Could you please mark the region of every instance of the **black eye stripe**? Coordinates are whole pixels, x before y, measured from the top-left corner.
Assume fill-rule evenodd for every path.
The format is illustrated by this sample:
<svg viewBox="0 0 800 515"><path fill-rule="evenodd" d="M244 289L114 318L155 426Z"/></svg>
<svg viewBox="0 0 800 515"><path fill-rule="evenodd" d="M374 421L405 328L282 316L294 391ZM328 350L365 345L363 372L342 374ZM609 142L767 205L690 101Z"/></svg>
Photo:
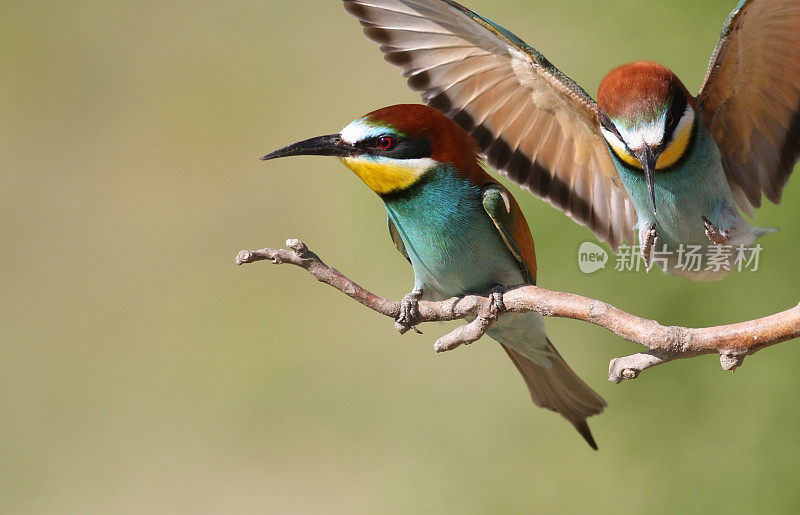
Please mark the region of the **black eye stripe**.
<svg viewBox="0 0 800 515"><path fill-rule="evenodd" d="M625 147L629 154L633 154L625 141L622 137L615 125L604 111L600 110L600 122L602 127L616 136L619 140Z"/></svg>
<svg viewBox="0 0 800 515"><path fill-rule="evenodd" d="M600 113L600 118L601 126L607 130L615 135L622 140L621 136L618 131L616 127L605 112L601 110Z"/></svg>
<svg viewBox="0 0 800 515"><path fill-rule="evenodd" d="M362 154L371 154L383 156L396 159L417 159L430 157L432 153L432 149L429 140L425 139L414 139L406 136L402 136L395 134L385 134L374 137L367 138L358 142L354 145ZM387 147L382 146L382 141L385 137L391 139L391 145Z"/></svg>
<svg viewBox="0 0 800 515"><path fill-rule="evenodd" d="M686 110L688 102L686 96L681 91L676 88L673 94L673 99L670 106L670 109L667 115L667 122L671 119L672 123L665 124L664 142L671 142L676 129Z"/></svg>
<svg viewBox="0 0 800 515"><path fill-rule="evenodd" d="M403 141L406 139L395 135L384 134L386 135L383 135L367 138L357 142L355 146L358 148L365 150L371 150L378 149L382 151L390 151ZM386 145L388 139L388 145L387 145Z"/></svg>
<svg viewBox="0 0 800 515"><path fill-rule="evenodd" d="M380 138L385 136L375 136L377 137L372 137L361 140L355 143L356 148L365 148L376 147L378 146L378 142Z"/></svg>

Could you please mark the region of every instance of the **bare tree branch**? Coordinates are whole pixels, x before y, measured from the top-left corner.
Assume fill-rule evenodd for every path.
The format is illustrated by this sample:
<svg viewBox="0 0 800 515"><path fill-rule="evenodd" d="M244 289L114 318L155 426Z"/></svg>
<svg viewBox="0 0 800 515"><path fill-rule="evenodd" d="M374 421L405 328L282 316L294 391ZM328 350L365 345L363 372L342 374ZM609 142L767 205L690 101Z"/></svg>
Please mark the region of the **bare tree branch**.
<svg viewBox="0 0 800 515"><path fill-rule="evenodd" d="M673 360L715 353L719 354L722 369L732 371L742 364L744 357L772 345L800 337L800 304L785 311L761 318L735 324L703 328L688 328L677 326L664 326L655 321L632 315L604 302L573 294L547 290L533 285L519 285L502 293L485 296L470 295L436 302L420 301L416 318L409 325L399 324L401 334L417 323L466 319L471 321L440 338L433 346L437 353L476 341L483 336L502 311L523 312L535 311L543 315L581 320L603 327L624 339L645 346L648 350L637 354L613 359L609 366L609 380L615 383L635 378L644 370ZM300 240L292 239L286 241L287 249L266 249L239 252L235 262L239 265L267 259L275 264L288 263L303 268L320 281L341 291L365 306L383 315L397 319L401 311L401 303L380 297L366 290L335 269L327 265Z"/></svg>

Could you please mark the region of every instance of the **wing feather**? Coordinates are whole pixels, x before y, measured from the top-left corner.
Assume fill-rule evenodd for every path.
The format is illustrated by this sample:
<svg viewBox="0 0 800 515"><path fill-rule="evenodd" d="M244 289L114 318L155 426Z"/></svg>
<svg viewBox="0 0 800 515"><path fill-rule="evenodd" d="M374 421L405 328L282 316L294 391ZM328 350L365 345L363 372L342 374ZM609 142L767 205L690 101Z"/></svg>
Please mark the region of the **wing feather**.
<svg viewBox="0 0 800 515"><path fill-rule="evenodd" d="M484 187L482 203L486 212L494 224L507 248L518 264L525 280L531 284L536 284L536 262L534 246L529 227L518 205L513 197L501 184L489 183Z"/></svg>
<svg viewBox="0 0 800 515"><path fill-rule="evenodd" d="M718 144L727 176L738 203L746 212L751 212L751 206L760 207L762 194L775 204L780 201L782 191L800 155L800 2L796 0L742 0L727 19L710 63L698 100L702 117Z"/></svg>

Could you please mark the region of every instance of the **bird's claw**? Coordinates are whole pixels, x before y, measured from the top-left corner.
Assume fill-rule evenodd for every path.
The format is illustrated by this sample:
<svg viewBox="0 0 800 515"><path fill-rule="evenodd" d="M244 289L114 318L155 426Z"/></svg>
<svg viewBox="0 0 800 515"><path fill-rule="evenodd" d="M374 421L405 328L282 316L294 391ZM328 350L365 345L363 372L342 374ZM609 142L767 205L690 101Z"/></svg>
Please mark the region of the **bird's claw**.
<svg viewBox="0 0 800 515"><path fill-rule="evenodd" d="M651 263L652 251L658 240L658 235L657 230L658 222L653 222L646 234L645 240L641 250L641 256L646 266L649 267Z"/></svg>
<svg viewBox="0 0 800 515"><path fill-rule="evenodd" d="M711 242L717 245L723 245L731 242L730 230L721 230L716 226L705 216L702 217L706 235Z"/></svg>
<svg viewBox="0 0 800 515"><path fill-rule="evenodd" d="M400 313L395 322L396 329L402 334L406 333L410 329L419 334L423 333L413 324L419 318L419 311L418 306L419 300L422 294L422 290L414 290L404 296L401 302Z"/></svg>
<svg viewBox="0 0 800 515"><path fill-rule="evenodd" d="M496 320L500 315L506 311L506 308L504 304L503 297L505 290L502 286L497 286L492 289L489 295L490 304L489 311L491 316Z"/></svg>

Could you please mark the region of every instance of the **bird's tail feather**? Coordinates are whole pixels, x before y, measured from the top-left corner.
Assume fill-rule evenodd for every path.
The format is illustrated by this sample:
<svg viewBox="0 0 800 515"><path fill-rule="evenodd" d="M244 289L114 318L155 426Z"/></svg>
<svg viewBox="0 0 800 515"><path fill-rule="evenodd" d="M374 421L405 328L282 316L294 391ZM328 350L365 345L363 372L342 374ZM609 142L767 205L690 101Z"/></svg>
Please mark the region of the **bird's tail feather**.
<svg viewBox="0 0 800 515"><path fill-rule="evenodd" d="M549 340L547 340L547 349L554 357L550 359L554 365L549 369L535 363L521 354L503 345L503 347L522 375L528 387L533 402L538 406L557 412L571 423L595 451L597 446L586 421L589 416L601 413L607 405L603 398L588 386L565 362Z"/></svg>

